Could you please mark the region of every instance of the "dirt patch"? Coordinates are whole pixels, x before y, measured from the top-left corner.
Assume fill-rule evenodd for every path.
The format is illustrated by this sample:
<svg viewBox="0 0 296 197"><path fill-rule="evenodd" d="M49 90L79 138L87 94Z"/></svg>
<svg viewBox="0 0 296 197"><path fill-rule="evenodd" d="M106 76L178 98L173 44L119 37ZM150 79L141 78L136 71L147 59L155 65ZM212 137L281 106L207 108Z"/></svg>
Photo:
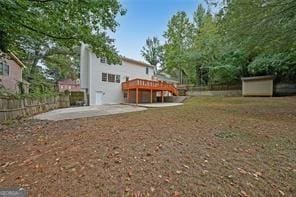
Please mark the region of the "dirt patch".
<svg viewBox="0 0 296 197"><path fill-rule="evenodd" d="M47 121L28 120L8 126L0 126L0 187L23 187L29 192L29 196L129 196L133 195L156 196L212 196L283 196L291 196L296 193L296 97L286 97L284 98L206 98L190 99L182 106L148 110L139 112L108 116L51 122Z"/></svg>

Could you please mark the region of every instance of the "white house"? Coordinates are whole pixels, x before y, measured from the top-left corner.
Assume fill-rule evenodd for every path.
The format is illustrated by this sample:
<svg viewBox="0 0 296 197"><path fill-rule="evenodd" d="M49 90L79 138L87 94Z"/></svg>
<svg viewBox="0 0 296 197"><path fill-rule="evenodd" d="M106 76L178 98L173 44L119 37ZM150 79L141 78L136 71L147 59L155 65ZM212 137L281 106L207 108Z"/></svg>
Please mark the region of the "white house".
<svg viewBox="0 0 296 197"><path fill-rule="evenodd" d="M89 97L89 105L115 104L124 102L124 93L122 89L122 82L130 81L134 79L141 79L152 80L155 73L155 67L149 64L139 61L123 57L122 58L122 64L118 65L108 64L105 58L98 58L91 50L86 44L82 44L81 48L80 63L80 88L86 92Z"/></svg>

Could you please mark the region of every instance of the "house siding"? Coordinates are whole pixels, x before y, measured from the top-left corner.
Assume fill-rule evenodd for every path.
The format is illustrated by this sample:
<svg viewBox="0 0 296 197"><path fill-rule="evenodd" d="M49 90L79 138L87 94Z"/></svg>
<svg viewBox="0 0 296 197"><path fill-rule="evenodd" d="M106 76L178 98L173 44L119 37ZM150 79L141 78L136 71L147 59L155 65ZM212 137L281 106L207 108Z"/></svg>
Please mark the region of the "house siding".
<svg viewBox="0 0 296 197"><path fill-rule="evenodd" d="M75 81L77 80L65 79L67 80L63 80L58 82L58 86L59 92L63 92L67 90L71 92L79 92L80 90L80 82Z"/></svg>
<svg viewBox="0 0 296 197"><path fill-rule="evenodd" d="M4 87L4 88L13 93L17 93L19 88L18 87L18 82L21 81L22 81L22 69L15 61L11 59L5 58L6 63L9 65L9 74L8 76L4 75L0 75L0 85L1 83Z"/></svg>
<svg viewBox="0 0 296 197"><path fill-rule="evenodd" d="M99 58L97 58L95 54L91 52L86 50L87 53L82 52L84 56L81 61L81 88L89 89L89 105L96 105L96 92L103 92L102 100L102 104L116 104L124 102L124 97L121 85L122 82L125 82L127 76L130 80L138 78L151 80L153 75L154 75L154 71L153 67L149 67L149 72L150 73L146 74L146 67L142 65L138 65L130 62L122 61L122 65L109 65L106 63L101 63ZM112 82L106 82L102 81L102 73L114 74L115 75L120 75L120 83ZM87 86L87 80L90 83ZM83 48L82 51L86 51ZM86 57L89 60L85 60Z"/></svg>
<svg viewBox="0 0 296 197"><path fill-rule="evenodd" d="M86 89L89 87L89 65L89 59L87 45L83 44L81 45L80 60L80 87Z"/></svg>

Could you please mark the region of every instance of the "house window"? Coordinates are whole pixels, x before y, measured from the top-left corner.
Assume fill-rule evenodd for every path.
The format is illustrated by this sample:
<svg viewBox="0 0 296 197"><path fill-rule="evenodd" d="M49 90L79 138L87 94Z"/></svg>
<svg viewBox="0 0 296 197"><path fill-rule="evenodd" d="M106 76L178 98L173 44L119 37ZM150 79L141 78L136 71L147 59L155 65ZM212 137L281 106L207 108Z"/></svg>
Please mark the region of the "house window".
<svg viewBox="0 0 296 197"><path fill-rule="evenodd" d="M102 63L106 63L106 58L100 58L100 62Z"/></svg>
<svg viewBox="0 0 296 197"><path fill-rule="evenodd" d="M120 83L120 75L116 75L116 83Z"/></svg>
<svg viewBox="0 0 296 197"><path fill-rule="evenodd" d="M3 74L8 76L9 74L9 65L5 64L4 63Z"/></svg>
<svg viewBox="0 0 296 197"><path fill-rule="evenodd" d="M115 75L113 74L108 74L108 82L115 82Z"/></svg>
<svg viewBox="0 0 296 197"><path fill-rule="evenodd" d="M146 70L146 74L149 74L149 69L147 65Z"/></svg>
<svg viewBox="0 0 296 197"><path fill-rule="evenodd" d="M106 83L107 79L107 73L102 73L102 81L105 81Z"/></svg>
<svg viewBox="0 0 296 197"><path fill-rule="evenodd" d="M6 64L2 62L0 62L0 75L7 75L8 77L9 73L9 65Z"/></svg>

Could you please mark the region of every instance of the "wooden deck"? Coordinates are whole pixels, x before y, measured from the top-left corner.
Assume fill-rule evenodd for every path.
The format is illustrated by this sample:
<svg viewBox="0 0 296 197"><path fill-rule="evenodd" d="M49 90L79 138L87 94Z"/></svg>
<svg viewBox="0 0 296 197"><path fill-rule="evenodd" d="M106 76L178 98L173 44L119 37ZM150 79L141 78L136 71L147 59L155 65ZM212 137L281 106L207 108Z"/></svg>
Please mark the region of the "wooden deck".
<svg viewBox="0 0 296 197"><path fill-rule="evenodd" d="M156 81L141 79L135 79L125 82L122 83L122 89L123 91L127 91L127 102L130 102L130 90L135 90L136 92L136 96L135 94L136 100L136 104L140 103L139 102L139 92L142 91L150 91L150 103L154 102L153 101L153 93L156 92L160 92L161 94L161 99L163 103L164 101L164 92L170 92L172 95L177 96L178 96L178 91L176 87L175 86L162 81Z"/></svg>

